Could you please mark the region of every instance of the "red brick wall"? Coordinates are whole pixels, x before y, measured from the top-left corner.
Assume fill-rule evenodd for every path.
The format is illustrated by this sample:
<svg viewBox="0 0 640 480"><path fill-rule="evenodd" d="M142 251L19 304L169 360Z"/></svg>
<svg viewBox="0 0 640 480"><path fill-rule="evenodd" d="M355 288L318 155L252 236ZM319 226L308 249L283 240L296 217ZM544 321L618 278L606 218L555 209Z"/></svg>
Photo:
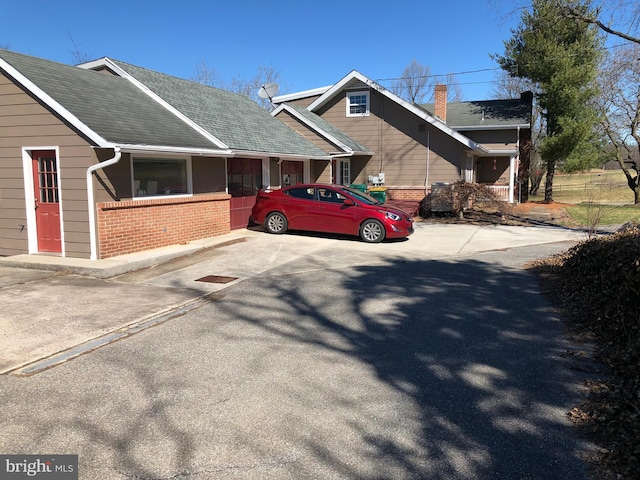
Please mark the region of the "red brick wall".
<svg viewBox="0 0 640 480"><path fill-rule="evenodd" d="M420 188L400 188L388 187L387 190L387 198L393 200L401 200L420 201L426 196L424 187Z"/></svg>
<svg viewBox="0 0 640 480"><path fill-rule="evenodd" d="M230 194L216 194L191 197L97 203L98 257L102 259L170 245L184 244L194 240L230 233Z"/></svg>

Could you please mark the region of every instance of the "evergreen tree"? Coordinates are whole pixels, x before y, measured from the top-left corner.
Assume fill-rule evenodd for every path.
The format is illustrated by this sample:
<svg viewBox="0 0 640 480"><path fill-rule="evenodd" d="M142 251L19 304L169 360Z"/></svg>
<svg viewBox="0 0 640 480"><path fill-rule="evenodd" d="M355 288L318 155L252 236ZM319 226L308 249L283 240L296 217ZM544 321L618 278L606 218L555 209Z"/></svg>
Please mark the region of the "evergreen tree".
<svg viewBox="0 0 640 480"><path fill-rule="evenodd" d="M570 157L580 150L585 150L583 143L590 141L598 119L593 100L598 94L596 79L601 58L602 39L596 27L587 23L561 15L563 9L569 7L590 16L591 0L533 0L531 10L523 13L518 29L512 31L513 37L505 43L505 55L495 57L500 65L512 76L529 79L537 85L537 100L543 112L547 133L540 146L540 154L547 167L545 191L545 202L553 202L553 178L557 163Z"/></svg>

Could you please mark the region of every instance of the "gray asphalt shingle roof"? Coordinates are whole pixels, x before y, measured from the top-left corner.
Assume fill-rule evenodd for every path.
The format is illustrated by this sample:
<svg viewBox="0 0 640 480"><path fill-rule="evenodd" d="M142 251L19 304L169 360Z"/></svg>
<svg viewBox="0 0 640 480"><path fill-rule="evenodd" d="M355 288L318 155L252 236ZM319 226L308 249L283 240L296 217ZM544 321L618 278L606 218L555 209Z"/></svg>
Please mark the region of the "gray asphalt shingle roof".
<svg viewBox="0 0 640 480"><path fill-rule="evenodd" d="M326 153L275 118L249 98L230 92L157 72L112 59L115 64L146 86L172 106L234 150L239 150L318 157L326 157Z"/></svg>
<svg viewBox="0 0 640 480"><path fill-rule="evenodd" d="M334 126L323 118L301 106L287 104L288 107L293 109L310 122L320 129L331 135L355 152L361 152L370 153L369 149L350 137L342 131Z"/></svg>
<svg viewBox="0 0 640 480"><path fill-rule="evenodd" d="M0 49L0 57L23 75L101 137L112 143L210 149L217 148L212 142L187 125L124 78L79 68Z"/></svg>
<svg viewBox="0 0 640 480"><path fill-rule="evenodd" d="M528 125L530 122L530 103L522 99L507 99L505 100L469 101L463 102L449 102L447 105L446 124L453 128L466 127L495 126ZM434 103L428 104L421 104L420 107L431 113L434 111Z"/></svg>

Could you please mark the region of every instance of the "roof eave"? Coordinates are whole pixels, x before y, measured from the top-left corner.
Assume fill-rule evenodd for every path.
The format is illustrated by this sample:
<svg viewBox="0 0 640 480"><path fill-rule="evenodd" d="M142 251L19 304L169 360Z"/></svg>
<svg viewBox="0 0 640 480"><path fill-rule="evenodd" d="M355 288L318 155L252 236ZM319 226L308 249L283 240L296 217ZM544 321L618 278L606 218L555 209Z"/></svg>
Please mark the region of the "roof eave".
<svg viewBox="0 0 640 480"><path fill-rule="evenodd" d="M321 87L304 91L297 92L273 97L271 101L275 104L278 104L291 101L323 94L332 87L330 86L324 86L326 87Z"/></svg>
<svg viewBox="0 0 640 480"><path fill-rule="evenodd" d="M199 156L221 156L226 157L232 155L232 150L228 149L214 149L198 148L182 147L155 145L117 143L112 145L114 147L119 147L123 153L168 154L185 154Z"/></svg>
<svg viewBox="0 0 640 480"><path fill-rule="evenodd" d="M289 153L275 152L254 151L244 150L233 150L229 156L231 157L240 156L244 157L248 156L261 157L267 158L268 157L275 157L285 159L306 160L310 159L323 160L330 160L331 158L330 154L318 155L310 155Z"/></svg>

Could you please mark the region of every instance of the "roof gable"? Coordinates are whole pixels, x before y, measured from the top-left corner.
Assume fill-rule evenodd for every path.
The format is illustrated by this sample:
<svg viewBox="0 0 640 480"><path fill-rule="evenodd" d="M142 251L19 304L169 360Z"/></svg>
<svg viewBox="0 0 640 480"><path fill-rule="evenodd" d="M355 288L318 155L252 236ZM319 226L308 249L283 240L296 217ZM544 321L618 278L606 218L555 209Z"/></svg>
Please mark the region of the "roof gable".
<svg viewBox="0 0 640 480"><path fill-rule="evenodd" d="M404 100L372 80L355 70L354 70L330 88L316 100L307 107L309 111L313 112L319 109L326 104L342 91L357 87L365 87L373 89L435 127L470 149L487 154L487 150L467 137L457 132L419 106L410 103Z"/></svg>
<svg viewBox="0 0 640 480"><path fill-rule="evenodd" d="M326 153L276 119L252 100L244 96L216 88L157 72L116 60L108 60L120 69L192 122L232 149L253 152L262 152L270 154L296 155L315 157L325 157Z"/></svg>
<svg viewBox="0 0 640 480"><path fill-rule="evenodd" d="M180 148L217 149L216 145L182 122L177 122L174 116L125 79L4 50L0 50L0 59L7 63L4 68L20 84L99 146L111 146L116 144L145 145Z"/></svg>

